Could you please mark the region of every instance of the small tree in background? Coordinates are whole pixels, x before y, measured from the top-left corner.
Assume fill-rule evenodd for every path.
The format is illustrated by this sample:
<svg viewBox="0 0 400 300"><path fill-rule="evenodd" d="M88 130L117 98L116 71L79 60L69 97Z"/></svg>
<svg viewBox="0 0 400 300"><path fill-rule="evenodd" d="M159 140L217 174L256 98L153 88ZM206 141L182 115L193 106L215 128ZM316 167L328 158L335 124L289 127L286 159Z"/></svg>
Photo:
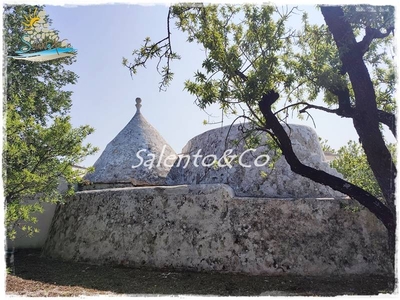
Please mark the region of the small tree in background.
<svg viewBox="0 0 400 300"><path fill-rule="evenodd" d="M343 175L345 179L353 184L361 187L379 199L383 201L384 197L380 188L368 163L367 158L361 145L354 141L348 141L347 145L342 147L338 151L334 151L338 156L329 164ZM394 144L389 144L388 147L394 158L396 157L396 148Z"/></svg>

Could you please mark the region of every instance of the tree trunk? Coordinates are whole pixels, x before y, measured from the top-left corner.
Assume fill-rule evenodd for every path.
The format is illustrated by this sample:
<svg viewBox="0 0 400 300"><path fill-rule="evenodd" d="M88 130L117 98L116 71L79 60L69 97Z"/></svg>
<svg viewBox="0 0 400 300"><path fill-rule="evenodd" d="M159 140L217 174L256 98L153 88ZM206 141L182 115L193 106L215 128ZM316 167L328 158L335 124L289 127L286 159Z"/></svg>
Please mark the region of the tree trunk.
<svg viewBox="0 0 400 300"><path fill-rule="evenodd" d="M358 42L357 43L350 24L344 18L344 14L342 8L338 6L322 6L321 10L329 29L333 36L339 51L341 60L343 65L342 69L348 73L355 97L355 103L353 121L354 126L359 136L369 164L381 189L387 204L393 213L395 213L395 187L396 167L392 159L390 152L386 146L379 128L379 121L375 90L367 68L363 59L363 50Z"/></svg>

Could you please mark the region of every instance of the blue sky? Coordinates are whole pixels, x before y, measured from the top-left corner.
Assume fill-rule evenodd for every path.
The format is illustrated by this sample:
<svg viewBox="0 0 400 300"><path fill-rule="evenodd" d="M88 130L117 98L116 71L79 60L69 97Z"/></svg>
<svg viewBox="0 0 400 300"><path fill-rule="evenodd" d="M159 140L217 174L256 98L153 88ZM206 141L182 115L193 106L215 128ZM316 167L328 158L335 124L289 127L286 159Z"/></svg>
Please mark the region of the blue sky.
<svg viewBox="0 0 400 300"><path fill-rule="evenodd" d="M46 6L45 10L53 21L52 28L57 29L61 39L67 39L74 48L78 49L77 62L69 68L80 76L77 85L67 87L73 91L73 103L71 114L74 126L89 124L97 130L86 140L101 149L98 153L87 158L81 165L88 166L93 164L107 145L131 119L135 112L135 97L142 97L142 114L160 133L178 154L189 139L203 132L222 125L203 125L203 120L208 118L207 114L198 108L194 103L195 97L183 90L183 81L192 78L194 72L200 68L205 55L199 45L187 43L185 35L175 30L172 31L173 46L183 58L173 63L174 80L166 92L159 92L158 87L160 77L155 69L155 62L149 63L147 69L139 69L138 74L132 78L127 68L122 65L122 57L131 58L132 51L140 47L144 38L149 35L154 41L166 36L166 27L167 5L148 6L121 4L112 5L92 5L72 7L58 6ZM351 120L321 112L312 112L317 126L316 130L319 136L328 140L330 145L337 149L351 139L358 140ZM310 23L322 23L323 19L319 11L310 5L301 7L309 12ZM208 113L218 117L210 121L219 121L220 111L216 105L206 109ZM291 123L313 125L311 121L292 120ZM229 125L233 118L225 120L224 125ZM293 26L299 26L300 23L293 22ZM388 133L389 140L393 140Z"/></svg>

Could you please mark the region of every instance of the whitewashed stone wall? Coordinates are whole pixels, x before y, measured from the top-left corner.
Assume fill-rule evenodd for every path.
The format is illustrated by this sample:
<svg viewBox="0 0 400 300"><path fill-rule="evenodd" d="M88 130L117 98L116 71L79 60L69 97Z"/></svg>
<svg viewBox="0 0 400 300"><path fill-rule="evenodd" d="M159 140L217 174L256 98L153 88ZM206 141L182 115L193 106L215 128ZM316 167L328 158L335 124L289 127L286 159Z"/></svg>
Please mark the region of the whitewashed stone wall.
<svg viewBox="0 0 400 300"><path fill-rule="evenodd" d="M251 274L290 274L313 275L344 274L378 274L391 272L390 264L387 260L386 235L385 229L373 215L350 200L320 199L279 199L235 197L231 188L224 184L165 187L141 187L79 192L57 208L50 233L44 248L44 255L61 259L131 266L164 267L192 270L239 272Z"/></svg>
<svg viewBox="0 0 400 300"><path fill-rule="evenodd" d="M22 230L17 225L16 230L16 238L13 240L6 239L6 245L7 249L35 249L33 248L39 249L43 247L47 239L51 224L56 208L56 204L52 203L48 203L44 202L39 204L44 208L42 213L37 212L32 215L37 218L37 223L34 224L34 227L40 231L29 237L26 232ZM61 193L65 193L68 189L68 185L65 179L61 177L59 180L58 191ZM27 199L25 203L31 205L38 202L38 200L34 198L32 199ZM32 223L27 223L23 222L21 224L32 225ZM75 169L83 169L80 167L74 166Z"/></svg>

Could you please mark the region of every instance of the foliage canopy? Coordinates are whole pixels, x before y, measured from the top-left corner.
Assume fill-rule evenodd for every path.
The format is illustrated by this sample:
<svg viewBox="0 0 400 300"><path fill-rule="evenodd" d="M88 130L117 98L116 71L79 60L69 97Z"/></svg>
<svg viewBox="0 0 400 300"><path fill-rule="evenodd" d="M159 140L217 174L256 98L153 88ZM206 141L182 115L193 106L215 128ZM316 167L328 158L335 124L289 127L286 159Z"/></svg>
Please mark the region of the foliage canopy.
<svg viewBox="0 0 400 300"><path fill-rule="evenodd" d="M84 139L93 132L93 128L87 125L73 128L69 115L71 104L71 92L64 89L67 85L76 83L78 76L65 67L75 62L74 56L45 62L31 62L6 58L3 66L6 79L4 105L6 124L4 139L3 158L3 174L6 205L6 224L8 237L12 239L16 237L16 228L19 227L29 235L37 231L34 225L37 220L34 213L43 211L42 202L57 202L61 200L61 193L57 190L61 176L69 185L68 193L73 193L73 184L79 180L80 171L74 170L73 166L79 163L85 157L98 150L91 145L83 143ZM12 55L21 45L20 39L24 32L24 26L25 16L42 7L22 6L12 6L6 5L4 9L4 42L7 55ZM27 201L34 198L39 201L35 203ZM46 16L47 19L51 25L51 20Z"/></svg>

